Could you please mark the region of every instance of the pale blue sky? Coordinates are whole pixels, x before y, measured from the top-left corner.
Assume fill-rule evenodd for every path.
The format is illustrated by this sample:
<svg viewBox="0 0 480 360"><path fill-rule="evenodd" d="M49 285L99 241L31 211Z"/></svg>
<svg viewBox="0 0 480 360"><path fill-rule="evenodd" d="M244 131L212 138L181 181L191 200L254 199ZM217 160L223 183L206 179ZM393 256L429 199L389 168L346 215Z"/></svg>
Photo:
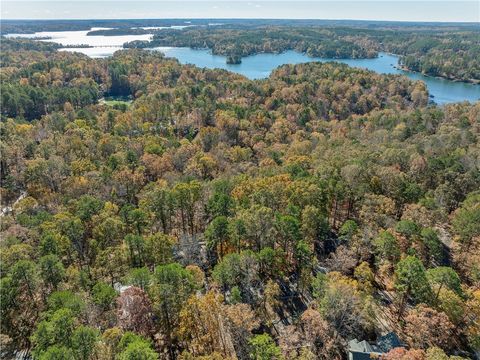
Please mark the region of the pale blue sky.
<svg viewBox="0 0 480 360"><path fill-rule="evenodd" d="M480 22L480 0L468 1L441 1L425 0L421 1L403 0L379 0L373 1L351 0L271 1L235 0L211 1L198 0L182 1L151 0L143 1L111 0L94 1L90 0L76 0L72 1L50 0L1 0L1 19L80 19L177 18L276 18L305 19L344 19L410 21L429 21Z"/></svg>

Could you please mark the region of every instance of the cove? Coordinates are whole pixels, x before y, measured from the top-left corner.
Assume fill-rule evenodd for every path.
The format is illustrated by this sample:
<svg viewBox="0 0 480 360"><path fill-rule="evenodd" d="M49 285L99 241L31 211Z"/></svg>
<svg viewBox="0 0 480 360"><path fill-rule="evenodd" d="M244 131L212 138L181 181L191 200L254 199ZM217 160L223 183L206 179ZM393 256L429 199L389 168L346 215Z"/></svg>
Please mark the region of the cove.
<svg viewBox="0 0 480 360"><path fill-rule="evenodd" d="M379 57L371 59L334 59L310 57L304 54L293 51L288 51L278 54L263 53L242 58L242 64L226 64L226 56L214 55L207 49L178 48L172 47L159 47L150 50L160 51L168 57L175 57L183 64L190 64L211 69L220 68L241 74L250 79L260 79L267 78L274 69L285 64L295 64L315 61L322 62L337 61L353 67L358 67L385 74L397 74L404 75L414 80L420 80L425 82L434 102L440 104L467 101L474 102L480 100L480 85L457 82L444 79L429 77L421 74L398 69L398 56L379 52Z"/></svg>

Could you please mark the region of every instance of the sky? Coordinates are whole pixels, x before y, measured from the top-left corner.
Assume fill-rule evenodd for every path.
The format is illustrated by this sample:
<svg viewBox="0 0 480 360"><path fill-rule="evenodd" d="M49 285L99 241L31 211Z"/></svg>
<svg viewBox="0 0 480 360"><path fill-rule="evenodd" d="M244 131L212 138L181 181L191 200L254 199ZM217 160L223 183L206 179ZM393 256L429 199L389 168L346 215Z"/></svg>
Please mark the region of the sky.
<svg viewBox="0 0 480 360"><path fill-rule="evenodd" d="M297 19L341 19L407 21L474 22L480 23L480 0L466 1L443 1L425 0L421 1L405 0L336 0L284 1L222 0L213 1L197 0L142 0L138 1L122 0L73 0L68 1L54 0L1 0L1 19L93 19L174 18L274 18Z"/></svg>

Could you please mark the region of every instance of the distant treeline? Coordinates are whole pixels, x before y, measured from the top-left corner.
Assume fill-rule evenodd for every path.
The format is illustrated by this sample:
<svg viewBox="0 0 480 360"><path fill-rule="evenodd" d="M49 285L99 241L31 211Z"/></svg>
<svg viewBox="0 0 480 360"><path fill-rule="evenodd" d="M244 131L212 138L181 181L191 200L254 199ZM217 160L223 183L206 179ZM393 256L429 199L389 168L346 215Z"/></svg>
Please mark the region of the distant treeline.
<svg viewBox="0 0 480 360"><path fill-rule="evenodd" d="M133 35L138 35L151 34L153 30L153 29L148 30L141 28L116 28L114 29L107 29L93 30L88 32L86 36L112 36Z"/></svg>
<svg viewBox="0 0 480 360"><path fill-rule="evenodd" d="M184 19L140 19L118 20L113 20L2 20L0 27L1 34L20 33L31 33L45 31L74 31L89 30L93 27L118 28L129 29L133 27L169 26L188 25L190 22ZM203 19L194 19L190 23L199 24L206 24L215 20Z"/></svg>
<svg viewBox="0 0 480 360"><path fill-rule="evenodd" d="M274 19L109 19L103 20L2 20L0 27L1 34L14 33L32 33L42 31L63 31L88 30L93 27L104 27L128 29L134 27L171 26L175 26L189 24L195 25L222 24L235 27L288 26L302 27L307 26L344 26L376 29L387 28L391 29L400 28L404 28L420 30L429 30L435 28L446 30L478 30L478 24L472 23L442 23L408 22L370 21L350 20L318 20L314 19L310 20Z"/></svg>

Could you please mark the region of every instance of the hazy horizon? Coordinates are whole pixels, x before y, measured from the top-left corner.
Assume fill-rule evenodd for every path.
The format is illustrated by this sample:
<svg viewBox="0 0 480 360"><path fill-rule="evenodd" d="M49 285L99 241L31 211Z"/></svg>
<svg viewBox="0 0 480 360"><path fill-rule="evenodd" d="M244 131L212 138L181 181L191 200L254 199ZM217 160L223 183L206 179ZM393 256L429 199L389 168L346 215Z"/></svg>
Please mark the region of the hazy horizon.
<svg viewBox="0 0 480 360"><path fill-rule="evenodd" d="M116 1L106 0L98 1L22 0L10 1L1 1L1 19L6 20L101 20L124 19L288 19L381 21L418 22L457 22L478 23L480 19L480 1L436 1L428 0L420 1L398 0L368 1L353 0L345 1L325 1L321 0L311 1L226 1L205 1L201 0L193 1Z"/></svg>

